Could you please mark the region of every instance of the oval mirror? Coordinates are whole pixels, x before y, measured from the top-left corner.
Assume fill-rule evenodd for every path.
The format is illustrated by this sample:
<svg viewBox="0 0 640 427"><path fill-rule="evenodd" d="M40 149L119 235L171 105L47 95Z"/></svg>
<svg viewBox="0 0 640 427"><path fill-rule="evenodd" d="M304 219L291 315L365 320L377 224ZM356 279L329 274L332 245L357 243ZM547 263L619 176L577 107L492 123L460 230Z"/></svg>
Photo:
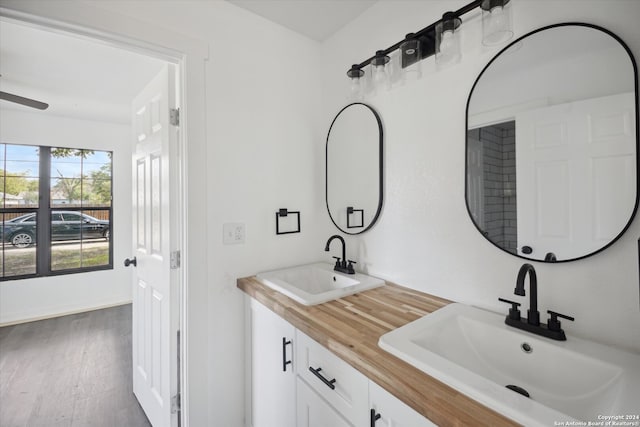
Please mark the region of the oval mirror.
<svg viewBox="0 0 640 427"><path fill-rule="evenodd" d="M559 24L537 30L515 41L498 54L483 70L472 88L467 105L466 172L466 202L469 213L478 230L498 248L523 258L540 261L569 261L589 256L611 245L627 229L638 207L638 111L637 71L635 61L627 46L611 32L589 24Z"/></svg>
<svg viewBox="0 0 640 427"><path fill-rule="evenodd" d="M361 103L353 103L345 107L336 115L329 129L326 145L326 204L331 219L338 229L347 234L359 234L371 228L379 216L382 207L383 133L380 117L372 107Z"/></svg>

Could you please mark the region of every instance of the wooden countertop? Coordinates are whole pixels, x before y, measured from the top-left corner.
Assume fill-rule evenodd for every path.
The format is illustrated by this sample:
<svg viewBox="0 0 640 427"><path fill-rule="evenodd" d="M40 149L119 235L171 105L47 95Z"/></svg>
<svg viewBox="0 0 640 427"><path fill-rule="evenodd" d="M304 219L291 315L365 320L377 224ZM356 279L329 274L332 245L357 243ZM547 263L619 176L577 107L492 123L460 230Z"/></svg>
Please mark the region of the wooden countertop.
<svg viewBox="0 0 640 427"><path fill-rule="evenodd" d="M444 306L452 302L447 300L389 283L381 287L315 306L305 306L266 286L255 277L239 278L236 286L328 349L376 383L439 426L468 426L472 425L513 426L518 424L464 395L378 347L378 341L380 336Z"/></svg>

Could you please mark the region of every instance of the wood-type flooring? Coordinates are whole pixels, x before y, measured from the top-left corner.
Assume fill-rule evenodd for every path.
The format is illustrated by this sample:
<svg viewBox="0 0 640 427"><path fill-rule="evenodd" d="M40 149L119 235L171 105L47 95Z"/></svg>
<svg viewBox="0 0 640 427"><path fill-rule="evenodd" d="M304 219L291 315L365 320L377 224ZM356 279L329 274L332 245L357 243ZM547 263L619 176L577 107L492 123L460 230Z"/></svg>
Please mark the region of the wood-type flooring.
<svg viewBox="0 0 640 427"><path fill-rule="evenodd" d="M151 426L132 392L131 319L131 304L0 328L0 426L5 427L41 426L54 427L68 426L127 427Z"/></svg>

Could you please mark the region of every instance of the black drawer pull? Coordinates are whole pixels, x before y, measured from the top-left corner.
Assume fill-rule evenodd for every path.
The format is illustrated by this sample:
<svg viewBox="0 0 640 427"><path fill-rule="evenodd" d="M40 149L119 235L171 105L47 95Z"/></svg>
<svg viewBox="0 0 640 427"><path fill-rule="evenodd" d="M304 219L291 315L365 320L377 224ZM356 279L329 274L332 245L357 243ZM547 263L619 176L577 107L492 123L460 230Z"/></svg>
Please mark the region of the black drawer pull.
<svg viewBox="0 0 640 427"><path fill-rule="evenodd" d="M336 382L336 378L329 380L323 376L320 372L322 370L320 367L316 369L309 367L309 371L310 371L326 385L331 389L333 390L335 389L335 385L333 384Z"/></svg>
<svg viewBox="0 0 640 427"><path fill-rule="evenodd" d="M282 339L282 368L285 373L287 369L287 365L291 364L292 362L291 360L287 360L286 351L286 346L292 344L292 340L287 340L284 336Z"/></svg>
<svg viewBox="0 0 640 427"><path fill-rule="evenodd" d="M381 418L381 414L380 413L376 413L376 410L375 409L371 409L370 412L370 427L375 427L376 421L380 419Z"/></svg>

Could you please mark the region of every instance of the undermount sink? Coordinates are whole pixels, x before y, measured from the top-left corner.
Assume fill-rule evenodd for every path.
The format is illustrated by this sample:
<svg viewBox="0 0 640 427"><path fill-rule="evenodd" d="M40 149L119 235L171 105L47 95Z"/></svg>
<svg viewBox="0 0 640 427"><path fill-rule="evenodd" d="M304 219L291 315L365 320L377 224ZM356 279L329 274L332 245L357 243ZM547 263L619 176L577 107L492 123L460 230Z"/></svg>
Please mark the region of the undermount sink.
<svg viewBox="0 0 640 427"><path fill-rule="evenodd" d="M384 280L358 273L352 274L342 274L333 270L333 265L328 263L315 263L256 274L257 278L267 286L284 294L298 302L305 305L315 305L384 285Z"/></svg>
<svg viewBox="0 0 640 427"><path fill-rule="evenodd" d="M552 425L556 422L577 421L603 421L601 417L621 414L638 415L638 397L640 393L640 355L615 349L582 339L568 337L567 341L554 341L507 326L504 322L505 316L458 303L453 303L382 336L379 341L380 347L428 374L485 405L524 425ZM526 391L531 397L525 397L521 391Z"/></svg>

